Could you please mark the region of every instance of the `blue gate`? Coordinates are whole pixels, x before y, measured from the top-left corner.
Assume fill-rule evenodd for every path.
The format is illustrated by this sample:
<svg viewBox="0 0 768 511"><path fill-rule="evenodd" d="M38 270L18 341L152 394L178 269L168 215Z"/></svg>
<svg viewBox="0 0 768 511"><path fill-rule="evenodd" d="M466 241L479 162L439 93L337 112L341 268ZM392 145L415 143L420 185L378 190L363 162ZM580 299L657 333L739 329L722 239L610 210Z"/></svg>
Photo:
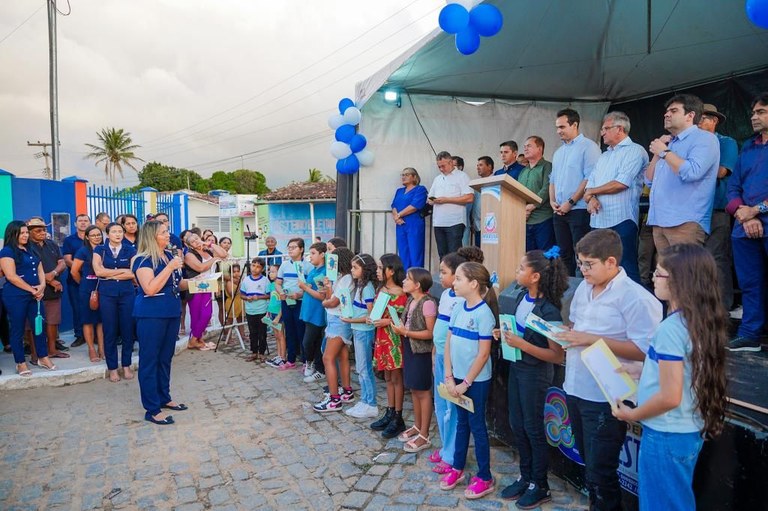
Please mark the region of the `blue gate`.
<svg viewBox="0 0 768 511"><path fill-rule="evenodd" d="M166 213L169 218L169 224L172 228L177 225L175 215L176 208L174 202L174 194L169 192L170 193L157 193L157 213Z"/></svg>
<svg viewBox="0 0 768 511"><path fill-rule="evenodd" d="M101 212L107 213L113 221L120 215L129 213L135 215L139 220L139 224L144 222L145 203L142 192L134 192L127 189L120 190L114 187L108 186L90 185L87 190L87 207L88 213L92 220ZM169 216L172 214L168 211Z"/></svg>

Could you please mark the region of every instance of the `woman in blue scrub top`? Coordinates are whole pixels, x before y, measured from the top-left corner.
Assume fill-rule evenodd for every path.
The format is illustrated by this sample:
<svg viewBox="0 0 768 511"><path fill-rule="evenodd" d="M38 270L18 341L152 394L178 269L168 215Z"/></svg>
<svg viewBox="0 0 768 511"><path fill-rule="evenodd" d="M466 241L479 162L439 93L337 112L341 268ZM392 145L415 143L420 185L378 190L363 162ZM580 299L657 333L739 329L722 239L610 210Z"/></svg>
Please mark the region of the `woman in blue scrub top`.
<svg viewBox="0 0 768 511"><path fill-rule="evenodd" d="M170 395L170 384L171 364L175 349L175 343L179 329L181 308L180 287L186 285L181 276L182 259L166 248L171 240L167 225L158 221L149 221L140 229L138 253L130 264L139 286L135 301L133 314L136 321L140 353L138 376L142 404L145 410L145 420L161 425L174 424L173 416L165 414L164 409L180 411L187 409L186 405L174 402Z"/></svg>
<svg viewBox="0 0 768 511"><path fill-rule="evenodd" d="M97 289L99 282L92 265L93 250L104 242L101 229L95 225L91 225L86 229L82 247L78 249L73 258L73 263L70 271L73 278L79 285L79 299L81 320L83 325L83 334L88 347L90 362L100 362L104 357L104 346L101 311L91 309L89 303L91 292ZM95 341L98 351L94 347Z"/></svg>
<svg viewBox="0 0 768 511"><path fill-rule="evenodd" d="M119 224L123 227L124 235L122 241L122 245L130 246L135 252L137 249L139 230L138 218L132 214L124 214Z"/></svg>
<svg viewBox="0 0 768 511"><path fill-rule="evenodd" d="M39 258L27 249L29 234L27 226L21 221L12 221L6 227L4 239L4 247L0 252L0 269L7 279L2 295L2 299L7 312L10 324L10 340L18 375L25 377L31 376L31 372L26 364L23 342L25 328L27 321L34 329L35 321L39 309L41 316L45 312L39 305L46 285L42 264ZM48 357L47 342L44 327L39 334L34 336L34 340L40 367L50 370L57 369Z"/></svg>
<svg viewBox="0 0 768 511"><path fill-rule="evenodd" d="M396 224L396 236L398 253L406 270L412 267L424 267L425 220L419 213L426 203L428 192L426 188L420 184L420 176L415 169L409 167L402 170L401 177L403 187L397 189L391 205L393 218Z"/></svg>
<svg viewBox="0 0 768 511"><path fill-rule="evenodd" d="M136 293L133 283L134 277L130 267L131 260L137 253L130 245L123 244L124 228L116 223L110 223L106 229L108 240L106 244L95 247L92 262L94 270L99 279L100 312L105 320L103 326L105 353L110 381L117 382L121 379L118 374L118 350L117 345L118 337L122 339L121 360L125 379L133 379L133 374L131 370L132 354L134 342L134 327L133 310Z"/></svg>

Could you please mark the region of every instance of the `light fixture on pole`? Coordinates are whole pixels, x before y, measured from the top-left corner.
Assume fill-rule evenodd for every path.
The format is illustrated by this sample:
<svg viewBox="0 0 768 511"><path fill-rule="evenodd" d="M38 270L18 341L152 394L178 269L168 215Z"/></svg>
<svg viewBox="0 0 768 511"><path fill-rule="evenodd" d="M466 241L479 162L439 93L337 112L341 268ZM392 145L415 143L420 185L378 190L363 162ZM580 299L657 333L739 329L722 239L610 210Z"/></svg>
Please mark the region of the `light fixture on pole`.
<svg viewBox="0 0 768 511"><path fill-rule="evenodd" d="M396 90L390 89L384 91L384 101L387 103L393 104L400 109L401 105L401 94Z"/></svg>

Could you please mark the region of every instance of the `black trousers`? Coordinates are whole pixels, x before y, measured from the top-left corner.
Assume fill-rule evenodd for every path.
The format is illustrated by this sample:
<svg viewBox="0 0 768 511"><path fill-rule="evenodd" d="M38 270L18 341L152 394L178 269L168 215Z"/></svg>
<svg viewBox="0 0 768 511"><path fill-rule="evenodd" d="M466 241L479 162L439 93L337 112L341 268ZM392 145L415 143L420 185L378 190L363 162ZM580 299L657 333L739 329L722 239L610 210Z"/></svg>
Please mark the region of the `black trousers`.
<svg viewBox="0 0 768 511"><path fill-rule="evenodd" d="M246 314L246 318L249 330L249 339L252 353L265 354L267 349L267 325L262 322L262 320L266 314L260 314L256 315Z"/></svg>
<svg viewBox="0 0 768 511"><path fill-rule="evenodd" d="M323 374L325 373L323 361L322 344L324 337L325 326L319 326L306 322L303 341L303 348L307 363L313 363L315 370Z"/></svg>
<svg viewBox="0 0 768 511"><path fill-rule="evenodd" d="M575 276L576 265L575 260L575 245L591 230L590 223L590 214L584 209L572 210L564 215L555 214L553 217L553 226L557 245L560 247L561 257L567 268L570 276Z"/></svg>

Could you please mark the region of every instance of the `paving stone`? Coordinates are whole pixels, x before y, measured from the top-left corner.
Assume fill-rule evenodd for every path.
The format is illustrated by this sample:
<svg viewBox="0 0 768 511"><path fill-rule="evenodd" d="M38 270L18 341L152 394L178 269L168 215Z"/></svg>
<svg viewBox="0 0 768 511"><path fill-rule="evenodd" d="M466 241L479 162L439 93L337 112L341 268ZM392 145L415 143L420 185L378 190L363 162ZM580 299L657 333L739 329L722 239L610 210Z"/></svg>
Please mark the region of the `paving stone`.
<svg viewBox="0 0 768 511"><path fill-rule="evenodd" d="M205 462L200 465L198 470L200 477L205 478L220 474L219 473L219 468L212 462Z"/></svg>
<svg viewBox="0 0 768 511"><path fill-rule="evenodd" d="M371 492L374 490L381 480L381 477L379 476L364 475L355 483L354 488L361 491Z"/></svg>
<svg viewBox="0 0 768 511"><path fill-rule="evenodd" d="M189 504L184 504L180 506L175 507L173 511L202 511L204 508L202 504L200 503L191 503Z"/></svg>
<svg viewBox="0 0 768 511"><path fill-rule="evenodd" d="M459 498L446 495L431 495L427 497L425 504L429 506L441 507L446 508L454 508L458 506L459 502Z"/></svg>
<svg viewBox="0 0 768 511"><path fill-rule="evenodd" d="M184 488L181 488L176 491L176 501L179 503L186 503L195 502L197 499L197 490L193 487L188 487Z"/></svg>
<svg viewBox="0 0 768 511"><path fill-rule="evenodd" d="M370 493L366 493L357 491L353 491L348 494L344 499L342 505L344 508L355 509L363 509L366 503L371 497Z"/></svg>
<svg viewBox="0 0 768 511"><path fill-rule="evenodd" d="M229 474L232 479L240 481L246 480L250 478L250 475L248 471L238 468L230 470Z"/></svg>
<svg viewBox="0 0 768 511"><path fill-rule="evenodd" d="M231 498L229 494L226 489L221 488L217 488L212 490L208 493L208 500L211 505L223 505L229 502Z"/></svg>
<svg viewBox="0 0 768 511"><path fill-rule="evenodd" d="M351 463L342 463L338 468L338 472L341 478L345 479L354 475L361 473L360 468L355 465Z"/></svg>
<svg viewBox="0 0 768 511"><path fill-rule="evenodd" d="M385 465L373 465L368 469L367 473L368 475L377 476L381 476L385 475L388 471L389 467Z"/></svg>
<svg viewBox="0 0 768 511"><path fill-rule="evenodd" d="M183 474L187 473L190 469L189 463L183 462L170 463L169 471L174 474Z"/></svg>
<svg viewBox="0 0 768 511"><path fill-rule="evenodd" d="M275 501L279 507L283 507L291 506L301 501L300 497L297 493L292 490L287 491L282 493L275 497Z"/></svg>
<svg viewBox="0 0 768 511"><path fill-rule="evenodd" d="M101 509L103 505L103 495L100 493L88 493L83 495L82 499L81 510Z"/></svg>
<svg viewBox="0 0 768 511"><path fill-rule="evenodd" d="M201 478L198 483L200 489L209 489L223 484L223 479L219 476L215 476L207 478Z"/></svg>
<svg viewBox="0 0 768 511"><path fill-rule="evenodd" d="M464 505L469 509L475 511L492 511L501 509L507 507L503 502L498 500L482 499L474 500L464 499Z"/></svg>
<svg viewBox="0 0 768 511"><path fill-rule="evenodd" d="M380 464L390 464L394 463L397 457L395 453L389 452L385 452L378 455L374 457L374 462Z"/></svg>
<svg viewBox="0 0 768 511"><path fill-rule="evenodd" d="M398 492L394 497L394 501L398 503L417 505L419 505L423 503L427 495L415 493L408 493Z"/></svg>

